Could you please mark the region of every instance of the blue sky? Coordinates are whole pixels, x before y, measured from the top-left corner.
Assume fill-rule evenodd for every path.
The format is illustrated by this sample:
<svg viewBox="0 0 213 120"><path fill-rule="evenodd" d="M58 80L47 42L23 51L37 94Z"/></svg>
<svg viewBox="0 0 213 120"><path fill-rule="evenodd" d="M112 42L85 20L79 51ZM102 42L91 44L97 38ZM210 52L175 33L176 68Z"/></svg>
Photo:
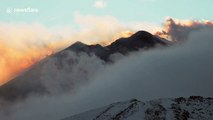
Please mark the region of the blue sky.
<svg viewBox="0 0 213 120"><path fill-rule="evenodd" d="M27 63L28 59L33 61L29 61L29 63L34 62L38 59L40 60L41 56L45 56L50 53L50 47L54 52L62 49L77 41L83 42L87 44L94 44L98 43L104 45L106 45L119 38L128 35L129 32L135 32L139 30L145 30L149 32L154 33L163 29L161 24L165 22L165 17L170 17L182 20L187 20L192 19L201 20L203 19L213 21L213 4L212 0L74 0L0 0L0 43L2 52L1 56L0 69L4 74L0 76L0 84L1 84L8 80L18 72L16 70L23 69L22 65ZM39 12L27 12L29 7L29 9L39 10ZM14 65L17 68L13 72Z"/></svg>
<svg viewBox="0 0 213 120"><path fill-rule="evenodd" d="M165 17L170 17L180 19L192 19L201 20L199 19L213 20L213 7L211 7L213 0L77 0L76 1L72 0L0 0L0 22L23 22L30 23L37 22L46 25L50 26L55 25L63 25L70 24L74 26L75 24L74 20L74 16L76 12L86 15L104 16L107 15L116 17L119 21L127 22L132 21L143 22L162 23L165 19ZM9 14L5 11L9 8L13 9L16 8L29 8L27 7L40 9L38 13L13 13ZM95 4L98 1L99 1L99 5Z"/></svg>

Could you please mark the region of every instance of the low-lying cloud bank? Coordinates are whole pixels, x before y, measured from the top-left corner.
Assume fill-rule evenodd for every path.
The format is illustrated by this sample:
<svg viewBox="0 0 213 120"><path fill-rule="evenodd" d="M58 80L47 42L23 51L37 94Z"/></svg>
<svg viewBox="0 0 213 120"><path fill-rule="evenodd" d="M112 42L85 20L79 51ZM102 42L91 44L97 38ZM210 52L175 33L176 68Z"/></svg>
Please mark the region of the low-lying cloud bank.
<svg viewBox="0 0 213 120"><path fill-rule="evenodd" d="M211 67L213 59L213 46L212 48L213 40L213 31L212 27L204 27L194 30L189 25L187 29L192 30L186 34L179 34L177 30L176 35L180 35L186 40L180 44L173 45L167 48L157 48L153 50L136 52L115 62L114 64L105 66L103 71L100 72L90 79L91 82L86 85L82 85L75 93L69 93L51 96L33 96L23 102L4 108L0 110L0 118L6 120L29 120L27 119L36 120L55 120L94 108L109 104L113 102L136 98L143 100L147 100L168 97L175 97L197 95L213 97L212 89L213 80L213 68ZM83 63L76 67L89 70L91 66L83 64ZM89 59L95 61L97 58ZM58 78L63 78L63 76L58 76ZM97 69L100 66L96 64ZM56 77L52 77L53 80Z"/></svg>
<svg viewBox="0 0 213 120"><path fill-rule="evenodd" d="M110 98L115 100L119 99L138 98L147 100L148 99L158 98L165 97L173 97L184 96L197 95L213 97L212 90L213 90L211 86L213 83L213 68L211 67L213 58L212 51L213 53L213 49L210 44L213 44L213 40L212 29L206 29L198 32L194 32L190 34L188 40L180 45L173 46L169 48L161 49L157 49L140 53L136 53L120 61L116 64L108 69L105 73L99 76L97 82L93 83L89 89L95 94L101 96L105 99L109 100ZM97 98L101 101L103 99Z"/></svg>

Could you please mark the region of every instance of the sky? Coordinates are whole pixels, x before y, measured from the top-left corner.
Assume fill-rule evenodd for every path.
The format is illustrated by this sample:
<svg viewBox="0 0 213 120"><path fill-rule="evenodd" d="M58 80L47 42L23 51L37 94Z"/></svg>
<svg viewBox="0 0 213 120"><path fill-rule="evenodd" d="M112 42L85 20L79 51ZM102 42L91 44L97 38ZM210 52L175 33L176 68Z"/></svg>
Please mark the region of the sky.
<svg viewBox="0 0 213 120"><path fill-rule="evenodd" d="M107 45L121 37L128 37L129 33L133 33L140 30L144 30L154 34L157 32L162 31L168 18L174 18L169 22L177 22L182 24L181 28L187 25L186 22L190 25L210 24L204 20L213 21L213 14L211 14L213 7L210 7L212 0L135 0L76 0L78 1L70 0L0 0L0 85L9 80L33 64L49 55L59 51L69 46L76 41L80 41L87 44L96 44Z"/></svg>
<svg viewBox="0 0 213 120"><path fill-rule="evenodd" d="M85 69L87 74L98 74L95 79L91 77L92 82L86 87L79 90L79 94L75 97L69 94L62 98L59 96L48 97L43 100L39 98L33 100L29 99L28 103L15 106L15 112L14 116L9 116L8 120L13 117L17 120L22 120L35 118L36 120L40 117L46 120L46 117L64 117L64 114L69 114L78 111L108 104L117 101L134 98L147 99L195 95L209 96L212 97L212 87L213 71L211 66L213 59L213 50L212 46L213 32L213 7L211 7L213 0L74 0L0 0L0 86L23 73L34 64L47 57L69 46L76 41L80 41L89 44L97 44L106 45L112 43L113 41L142 29L153 33L158 32L162 35L170 35L174 38L180 38L190 41L181 46L178 45L164 50L157 49L146 53L136 53L122 60L118 60L116 64L110 65L103 71L98 69L104 67L100 60L93 60L97 58L86 58L82 56L81 61L75 66L75 71L67 75L67 64L63 70L57 68L52 60L43 69L38 71L42 77L38 76L44 83L48 89L57 91L60 87L56 80L70 80L73 76L81 84L81 80L84 76L79 72ZM3 117L2 112L0 109L0 117ZM94 96L100 96L95 98L97 102L94 102ZM158 27L164 24L162 28Z"/></svg>
<svg viewBox="0 0 213 120"><path fill-rule="evenodd" d="M20 0L22 1L16 0L0 0L0 22L14 22L35 23L39 23L47 26L70 25L74 27L78 27L77 26L74 19L76 12L84 15L107 16L112 16L123 22L127 22L131 21L135 22L139 21L155 23L160 24L164 21L166 17L170 17L180 19L213 20L213 14L210 14L213 9L213 7L210 6L213 2L212 0L79 0L75 1L71 0L54 0ZM12 10L17 9L22 9L29 8L38 10L38 12L16 12L8 13L8 9Z"/></svg>
<svg viewBox="0 0 213 120"><path fill-rule="evenodd" d="M168 25L166 28L170 28L167 32L176 38L178 36L179 40L185 39L185 42L178 43L171 46L152 49L148 51L141 50L141 51L131 53L126 56L123 56L118 53L112 56L113 63L108 64L93 55L81 54L76 55L75 53L67 51L63 51L65 57L50 57L39 63L27 72L16 78L14 82L21 91L29 88L28 84L36 86L38 81L49 93L53 93L50 96L42 94L42 96L32 93L28 94L26 99L23 100L19 99L18 101L14 100L14 104L6 104L0 112L0 118L4 120L58 120L65 117L110 104L116 102L129 100L136 98L144 102L150 100L161 98L170 98L196 96L213 97L213 85L213 67L211 67L213 59L213 33L213 22L201 23L195 21L189 24L176 24L171 18ZM65 86L71 85L71 91L63 91ZM28 80L32 81L34 82L28 82Z"/></svg>

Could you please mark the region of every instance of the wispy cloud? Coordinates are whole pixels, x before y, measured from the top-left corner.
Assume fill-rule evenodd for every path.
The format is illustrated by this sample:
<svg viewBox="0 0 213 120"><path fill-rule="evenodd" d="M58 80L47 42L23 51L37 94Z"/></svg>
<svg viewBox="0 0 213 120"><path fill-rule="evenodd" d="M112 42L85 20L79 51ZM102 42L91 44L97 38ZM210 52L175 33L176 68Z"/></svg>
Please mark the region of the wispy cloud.
<svg viewBox="0 0 213 120"><path fill-rule="evenodd" d="M140 2L155 2L160 0L140 0Z"/></svg>
<svg viewBox="0 0 213 120"><path fill-rule="evenodd" d="M105 8L107 5L106 1L102 0L96 0L94 4L94 7L99 8Z"/></svg>

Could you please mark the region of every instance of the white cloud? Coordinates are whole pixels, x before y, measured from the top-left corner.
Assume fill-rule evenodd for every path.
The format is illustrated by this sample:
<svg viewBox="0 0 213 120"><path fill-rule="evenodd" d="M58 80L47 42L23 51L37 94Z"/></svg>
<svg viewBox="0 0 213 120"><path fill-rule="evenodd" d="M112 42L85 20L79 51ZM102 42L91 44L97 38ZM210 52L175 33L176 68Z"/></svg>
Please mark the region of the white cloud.
<svg viewBox="0 0 213 120"><path fill-rule="evenodd" d="M76 91L62 95L46 96L36 96L32 95L29 99L16 104L7 104L0 112L0 119L7 120L54 120L58 120L67 116L112 103L112 102L136 98L144 101L147 100L159 98L175 97L197 95L212 97L213 69L211 66L213 59L213 50L212 46L213 42L213 26L203 27L197 30L191 29L195 26L186 26L182 29L182 24L178 24L173 27L173 31L181 32L187 30L191 30L185 34L170 34L173 35L186 35L187 40L181 44L177 44L174 46L169 47L165 49L157 49L144 52L133 53L133 54L118 61L115 64L103 66L100 60L96 59L94 56L90 58L86 55L77 56L80 61L76 64L72 65L72 73L69 74L63 73L69 70L68 61L63 63L65 67L64 71L60 73L60 70L57 70L55 65L47 66L45 65L43 70L39 71L43 73L43 76L38 78L50 77L49 79L59 80L64 80L72 78L77 78L73 82L79 82L79 89L75 89ZM84 38L90 39L89 32L94 36L96 36L98 31L103 31L104 33L109 29L104 27L109 25L101 20L105 20L114 23L115 28L123 25L116 19L110 16L100 17L88 15L86 16L80 14L76 14L76 22L81 25L82 25L79 31L79 34L89 36ZM46 87L53 92L57 91L59 83L66 83L59 81L49 81L43 81ZM88 70L88 81L92 81L85 85L81 83L83 79L82 72L81 70ZM41 31L36 27L34 29L39 30L39 36L41 32L47 34L45 30ZM68 53L69 57L76 57L72 53ZM103 28L97 28L97 26L101 26L103 23ZM49 64L54 64L54 61L49 61ZM81 40L79 36L74 40ZM21 33L24 30L22 25ZM53 76L47 76L48 73ZM94 30L94 32L90 32L90 30ZM102 72L101 67L104 67ZM97 74L96 71L100 71Z"/></svg>
<svg viewBox="0 0 213 120"><path fill-rule="evenodd" d="M68 25L66 26L56 26L49 28L41 24L37 23L28 24L26 23L4 23L0 22L0 67L0 73L4 73L0 77L0 84L7 82L15 73L15 75L21 71L29 67L25 65L28 60L31 64L28 65L35 64L35 60L39 60L48 54L65 48L71 44L77 41L83 42L87 44L96 44L107 45L121 37L128 37L129 33L133 33L139 30L147 30L152 33L156 30L152 28L157 28L155 24L142 22L124 22L119 20L113 16L103 16L87 15L83 15L78 12L74 14L74 18L76 25L78 25L79 29L75 29ZM53 17L53 19L59 19L54 17ZM36 52L41 51L43 52Z"/></svg>
<svg viewBox="0 0 213 120"><path fill-rule="evenodd" d="M95 108L109 104L116 101L123 101L135 98L145 101L150 99L175 97L197 95L212 97L213 69L211 66L213 59L213 50L212 46L213 42L212 28L205 28L205 27L197 31L193 31L188 35L188 39L183 44L179 44L163 49L157 49L144 52L140 52L134 53L118 61L114 64L104 66L104 69L93 75L93 71L96 71L97 68L103 67L96 58L88 58L84 55L79 57L80 62L74 65L72 70L74 70L71 74L63 76L67 73L59 73L59 71L53 72L55 76L50 76L51 79L55 79L58 74L62 78L71 77L76 78L75 83L81 81L82 70L79 74L79 71L84 65L83 70L87 70L94 69L89 72L89 83L85 85L85 84L75 91L70 93L50 96L35 96L33 95L28 99L19 103L10 105L3 107L1 105L2 110L0 110L0 119L7 120L58 120L65 117ZM50 86L54 84L58 85L57 82L46 81ZM51 71L54 71L53 66L49 66ZM47 68L45 72L50 72ZM70 56L74 56L69 52ZM68 67L66 63L64 67ZM79 85L83 83L78 83Z"/></svg>
<svg viewBox="0 0 213 120"><path fill-rule="evenodd" d="M139 0L142 2L155 2L160 0Z"/></svg>
<svg viewBox="0 0 213 120"><path fill-rule="evenodd" d="M107 4L106 5L106 1L102 0L97 0L96 2L95 0L94 7L99 8L105 8Z"/></svg>

